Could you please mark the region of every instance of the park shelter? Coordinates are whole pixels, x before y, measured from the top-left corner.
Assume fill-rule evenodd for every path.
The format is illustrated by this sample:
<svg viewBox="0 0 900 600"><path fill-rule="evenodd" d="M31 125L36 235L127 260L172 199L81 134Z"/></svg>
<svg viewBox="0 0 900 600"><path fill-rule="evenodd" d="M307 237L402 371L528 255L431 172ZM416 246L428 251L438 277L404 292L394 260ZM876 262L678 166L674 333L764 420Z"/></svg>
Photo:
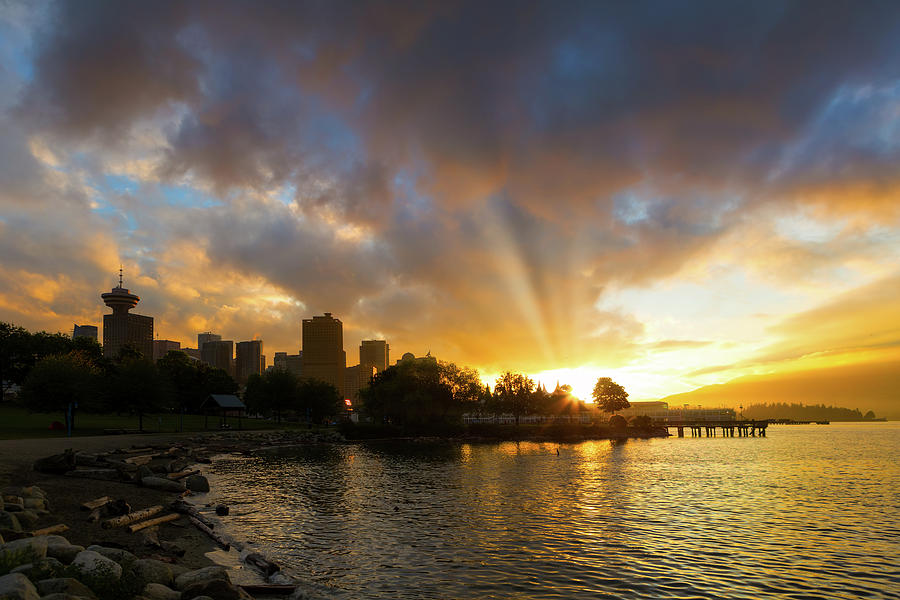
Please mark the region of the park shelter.
<svg viewBox="0 0 900 600"><path fill-rule="evenodd" d="M204 427L207 427L208 416L211 414L218 416L220 420L220 428L229 428L227 420L230 417L238 419L238 429L241 429L241 417L246 413L246 406L236 395L222 394L210 394L201 405L201 410L205 416L204 423Z"/></svg>

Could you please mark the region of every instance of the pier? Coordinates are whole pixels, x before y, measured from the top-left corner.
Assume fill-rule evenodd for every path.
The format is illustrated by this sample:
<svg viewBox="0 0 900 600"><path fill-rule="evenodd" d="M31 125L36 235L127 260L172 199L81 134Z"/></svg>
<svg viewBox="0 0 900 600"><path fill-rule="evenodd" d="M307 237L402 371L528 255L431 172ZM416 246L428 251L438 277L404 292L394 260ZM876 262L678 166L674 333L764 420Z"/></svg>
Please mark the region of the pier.
<svg viewBox="0 0 900 600"><path fill-rule="evenodd" d="M689 429L692 437L703 437L704 429L707 437L718 437L717 429L721 429L721 437L765 437L767 428L769 424L768 420L693 421L685 421L669 420L660 424L668 429L676 428L678 437L685 437L685 429Z"/></svg>

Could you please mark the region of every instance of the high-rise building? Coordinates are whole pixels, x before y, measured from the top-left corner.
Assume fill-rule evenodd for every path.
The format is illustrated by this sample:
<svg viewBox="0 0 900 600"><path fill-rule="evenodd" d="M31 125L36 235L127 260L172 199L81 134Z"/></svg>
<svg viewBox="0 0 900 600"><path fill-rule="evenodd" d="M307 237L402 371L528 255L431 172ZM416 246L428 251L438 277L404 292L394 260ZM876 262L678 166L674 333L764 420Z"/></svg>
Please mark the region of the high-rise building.
<svg viewBox="0 0 900 600"><path fill-rule="evenodd" d="M222 337L220 335L209 332L205 332L197 334L198 344L197 349L202 352L203 346L206 342L213 341L221 341Z"/></svg>
<svg viewBox="0 0 900 600"><path fill-rule="evenodd" d="M233 348L234 344L232 340L218 340L206 342L201 351L201 361L215 368L219 368L230 374L233 374L232 364L233 356Z"/></svg>
<svg viewBox="0 0 900 600"><path fill-rule="evenodd" d="M288 371L299 377L302 375L302 353L294 355L290 355L285 352L276 352L273 361L273 365L275 369Z"/></svg>
<svg viewBox="0 0 900 600"><path fill-rule="evenodd" d="M338 391L342 398L344 397L344 380L346 364L346 355L343 349L342 322L326 312L324 315L302 320L302 378L317 379L332 384Z"/></svg>
<svg viewBox="0 0 900 600"><path fill-rule="evenodd" d="M101 296L105 304L112 309L114 313L103 315L103 352L105 357L116 357L123 347L130 345L140 352L144 357L151 358L153 354L153 318L141 315L128 313L140 302L139 296L130 293L122 284L122 272L120 268L119 279L119 285Z"/></svg>
<svg viewBox="0 0 900 600"><path fill-rule="evenodd" d="M181 351L180 342L168 340L153 340L153 360L156 361L165 356L170 350Z"/></svg>
<svg viewBox="0 0 900 600"><path fill-rule="evenodd" d="M344 398L350 400L351 405L355 406L359 398L359 391L368 386L372 378L376 372L375 367L362 365L357 365L345 368Z"/></svg>
<svg viewBox="0 0 900 600"><path fill-rule="evenodd" d="M86 337L98 342L98 327L91 325L81 325L75 324L72 337L75 338L82 337Z"/></svg>
<svg viewBox="0 0 900 600"><path fill-rule="evenodd" d="M241 385L245 384L250 375L255 374L262 374L265 369L262 340L240 341L236 344L235 377L236 381Z"/></svg>
<svg viewBox="0 0 900 600"><path fill-rule="evenodd" d="M377 373L386 369L389 364L389 344L384 340L363 340L359 348L359 364L368 367L370 366L375 368Z"/></svg>

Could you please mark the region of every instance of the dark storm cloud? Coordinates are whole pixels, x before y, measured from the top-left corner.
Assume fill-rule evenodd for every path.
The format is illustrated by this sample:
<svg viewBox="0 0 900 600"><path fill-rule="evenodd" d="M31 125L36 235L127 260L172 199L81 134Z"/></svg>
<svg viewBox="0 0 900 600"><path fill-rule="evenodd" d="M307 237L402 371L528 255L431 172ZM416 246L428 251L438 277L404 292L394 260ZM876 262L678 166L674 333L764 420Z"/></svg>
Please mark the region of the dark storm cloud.
<svg viewBox="0 0 900 600"><path fill-rule="evenodd" d="M222 205L180 213L161 204L136 219L141 242L174 245L193 236L211 261L274 282L312 310L345 311L383 331L401 322L411 335L431 335L486 361L502 350L524 358L536 344L555 357L588 355L600 343L623 345L643 331L640 322L594 309L598 297L610 283L638 285L673 274L768 201L815 202L840 212L868 206L881 219L888 199L897 197L898 134L884 135L900 78L900 10L894 2L800 2L567 2L197 2L63 2L53 5L34 46L34 73L15 112L24 130L14 144L24 147L31 132L64 150L83 151L91 142L104 157L140 138L139 125L155 122L163 134L152 176L214 193ZM26 160L19 167L24 185L42 171ZM142 201L124 196L114 202L137 216ZM504 350L485 349L483 339L493 336ZM843 187L855 201L833 193Z"/></svg>
<svg viewBox="0 0 900 600"><path fill-rule="evenodd" d="M773 167L765 156L804 130L836 88L898 78L898 9L894 3L871 2L862 9L854 3L593 3L561 5L550 3L264 3L64 3L39 47L38 71L27 110L69 132L114 131L173 102L185 102L189 112L171 138L170 170L195 172L226 186L290 179L308 158L299 148L323 116L336 115L360 136L358 148L321 146L320 152L339 162L344 153L372 154L395 170L425 160L423 184L449 203L507 188L526 204L592 202L653 170L694 178L759 178Z"/></svg>

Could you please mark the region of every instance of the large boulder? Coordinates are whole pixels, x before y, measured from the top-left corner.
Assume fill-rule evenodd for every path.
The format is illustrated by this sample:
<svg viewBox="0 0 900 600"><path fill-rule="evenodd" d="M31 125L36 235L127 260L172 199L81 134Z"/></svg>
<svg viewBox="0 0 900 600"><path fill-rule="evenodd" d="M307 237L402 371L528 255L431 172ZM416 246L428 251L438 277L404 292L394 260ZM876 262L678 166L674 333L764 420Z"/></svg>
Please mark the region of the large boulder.
<svg viewBox="0 0 900 600"><path fill-rule="evenodd" d="M56 474L63 474L75 468L76 464L75 454L70 448L63 453L39 459L33 464L33 469L38 472Z"/></svg>
<svg viewBox="0 0 900 600"><path fill-rule="evenodd" d="M242 600L253 599L249 595L240 588L234 585L230 581L219 579L214 579L198 582L186 587L182 590L181 597L182 600L193 600L200 596L207 596L219 600Z"/></svg>
<svg viewBox="0 0 900 600"><path fill-rule="evenodd" d="M58 538L56 539L48 539L47 556L57 559L63 563L70 564L80 552L86 549L82 546L69 543L66 539L59 536L47 536L50 538Z"/></svg>
<svg viewBox="0 0 900 600"><path fill-rule="evenodd" d="M32 510L23 510L23 511L15 513L15 517L23 528L32 530L39 520L39 516Z"/></svg>
<svg viewBox="0 0 900 600"><path fill-rule="evenodd" d="M166 586L156 583L148 583L140 594L148 600L179 600L181 596L181 593Z"/></svg>
<svg viewBox="0 0 900 600"><path fill-rule="evenodd" d="M45 557L17 567L11 571L21 573L33 581L38 581L44 579L59 577L65 571L65 566L59 560L49 557Z"/></svg>
<svg viewBox="0 0 900 600"><path fill-rule="evenodd" d="M86 550L95 552L105 557L110 559L123 566L128 566L137 561L137 557L132 553L124 549L116 548L110 548L97 545L90 545Z"/></svg>
<svg viewBox="0 0 900 600"><path fill-rule="evenodd" d="M82 575L82 579L86 579L89 584L92 588L110 586L120 579L123 571L122 567L116 562L94 551L86 550L79 553L72 562L71 566Z"/></svg>
<svg viewBox="0 0 900 600"><path fill-rule="evenodd" d="M28 578L24 575L20 573L11 573L0 577L0 599L7 600L39 600L40 598L37 590Z"/></svg>
<svg viewBox="0 0 900 600"><path fill-rule="evenodd" d="M141 485L148 488L177 493L184 492L187 488L180 482L171 480L167 478L151 476L152 477L145 477L141 479Z"/></svg>
<svg viewBox="0 0 900 600"><path fill-rule="evenodd" d="M134 562L131 568L134 575L142 584L141 587L150 583L154 583L169 586L173 584L174 580L174 576L170 564L154 559L139 559Z"/></svg>
<svg viewBox="0 0 900 600"><path fill-rule="evenodd" d="M17 532L23 531L20 523L16 516L12 513L4 510L0 510L0 528Z"/></svg>
<svg viewBox="0 0 900 600"><path fill-rule="evenodd" d="M72 578L55 578L41 580L37 582L36 587L41 596L46 596L50 594L64 594L92 599L97 597L92 590L76 579Z"/></svg>
<svg viewBox="0 0 900 600"><path fill-rule="evenodd" d="M210 492L210 487L207 478L199 474L197 475L192 475L186 478L185 484L188 489L194 492Z"/></svg>
<svg viewBox="0 0 900 600"><path fill-rule="evenodd" d="M46 536L37 536L39 537L23 538L9 542L0 547L0 560L5 564L18 566L33 562L42 558L46 557L48 545Z"/></svg>
<svg viewBox="0 0 900 600"><path fill-rule="evenodd" d="M181 591L188 587L198 583L217 579L220 580L228 581L227 571L223 566L215 565L184 573L175 578L175 587Z"/></svg>

